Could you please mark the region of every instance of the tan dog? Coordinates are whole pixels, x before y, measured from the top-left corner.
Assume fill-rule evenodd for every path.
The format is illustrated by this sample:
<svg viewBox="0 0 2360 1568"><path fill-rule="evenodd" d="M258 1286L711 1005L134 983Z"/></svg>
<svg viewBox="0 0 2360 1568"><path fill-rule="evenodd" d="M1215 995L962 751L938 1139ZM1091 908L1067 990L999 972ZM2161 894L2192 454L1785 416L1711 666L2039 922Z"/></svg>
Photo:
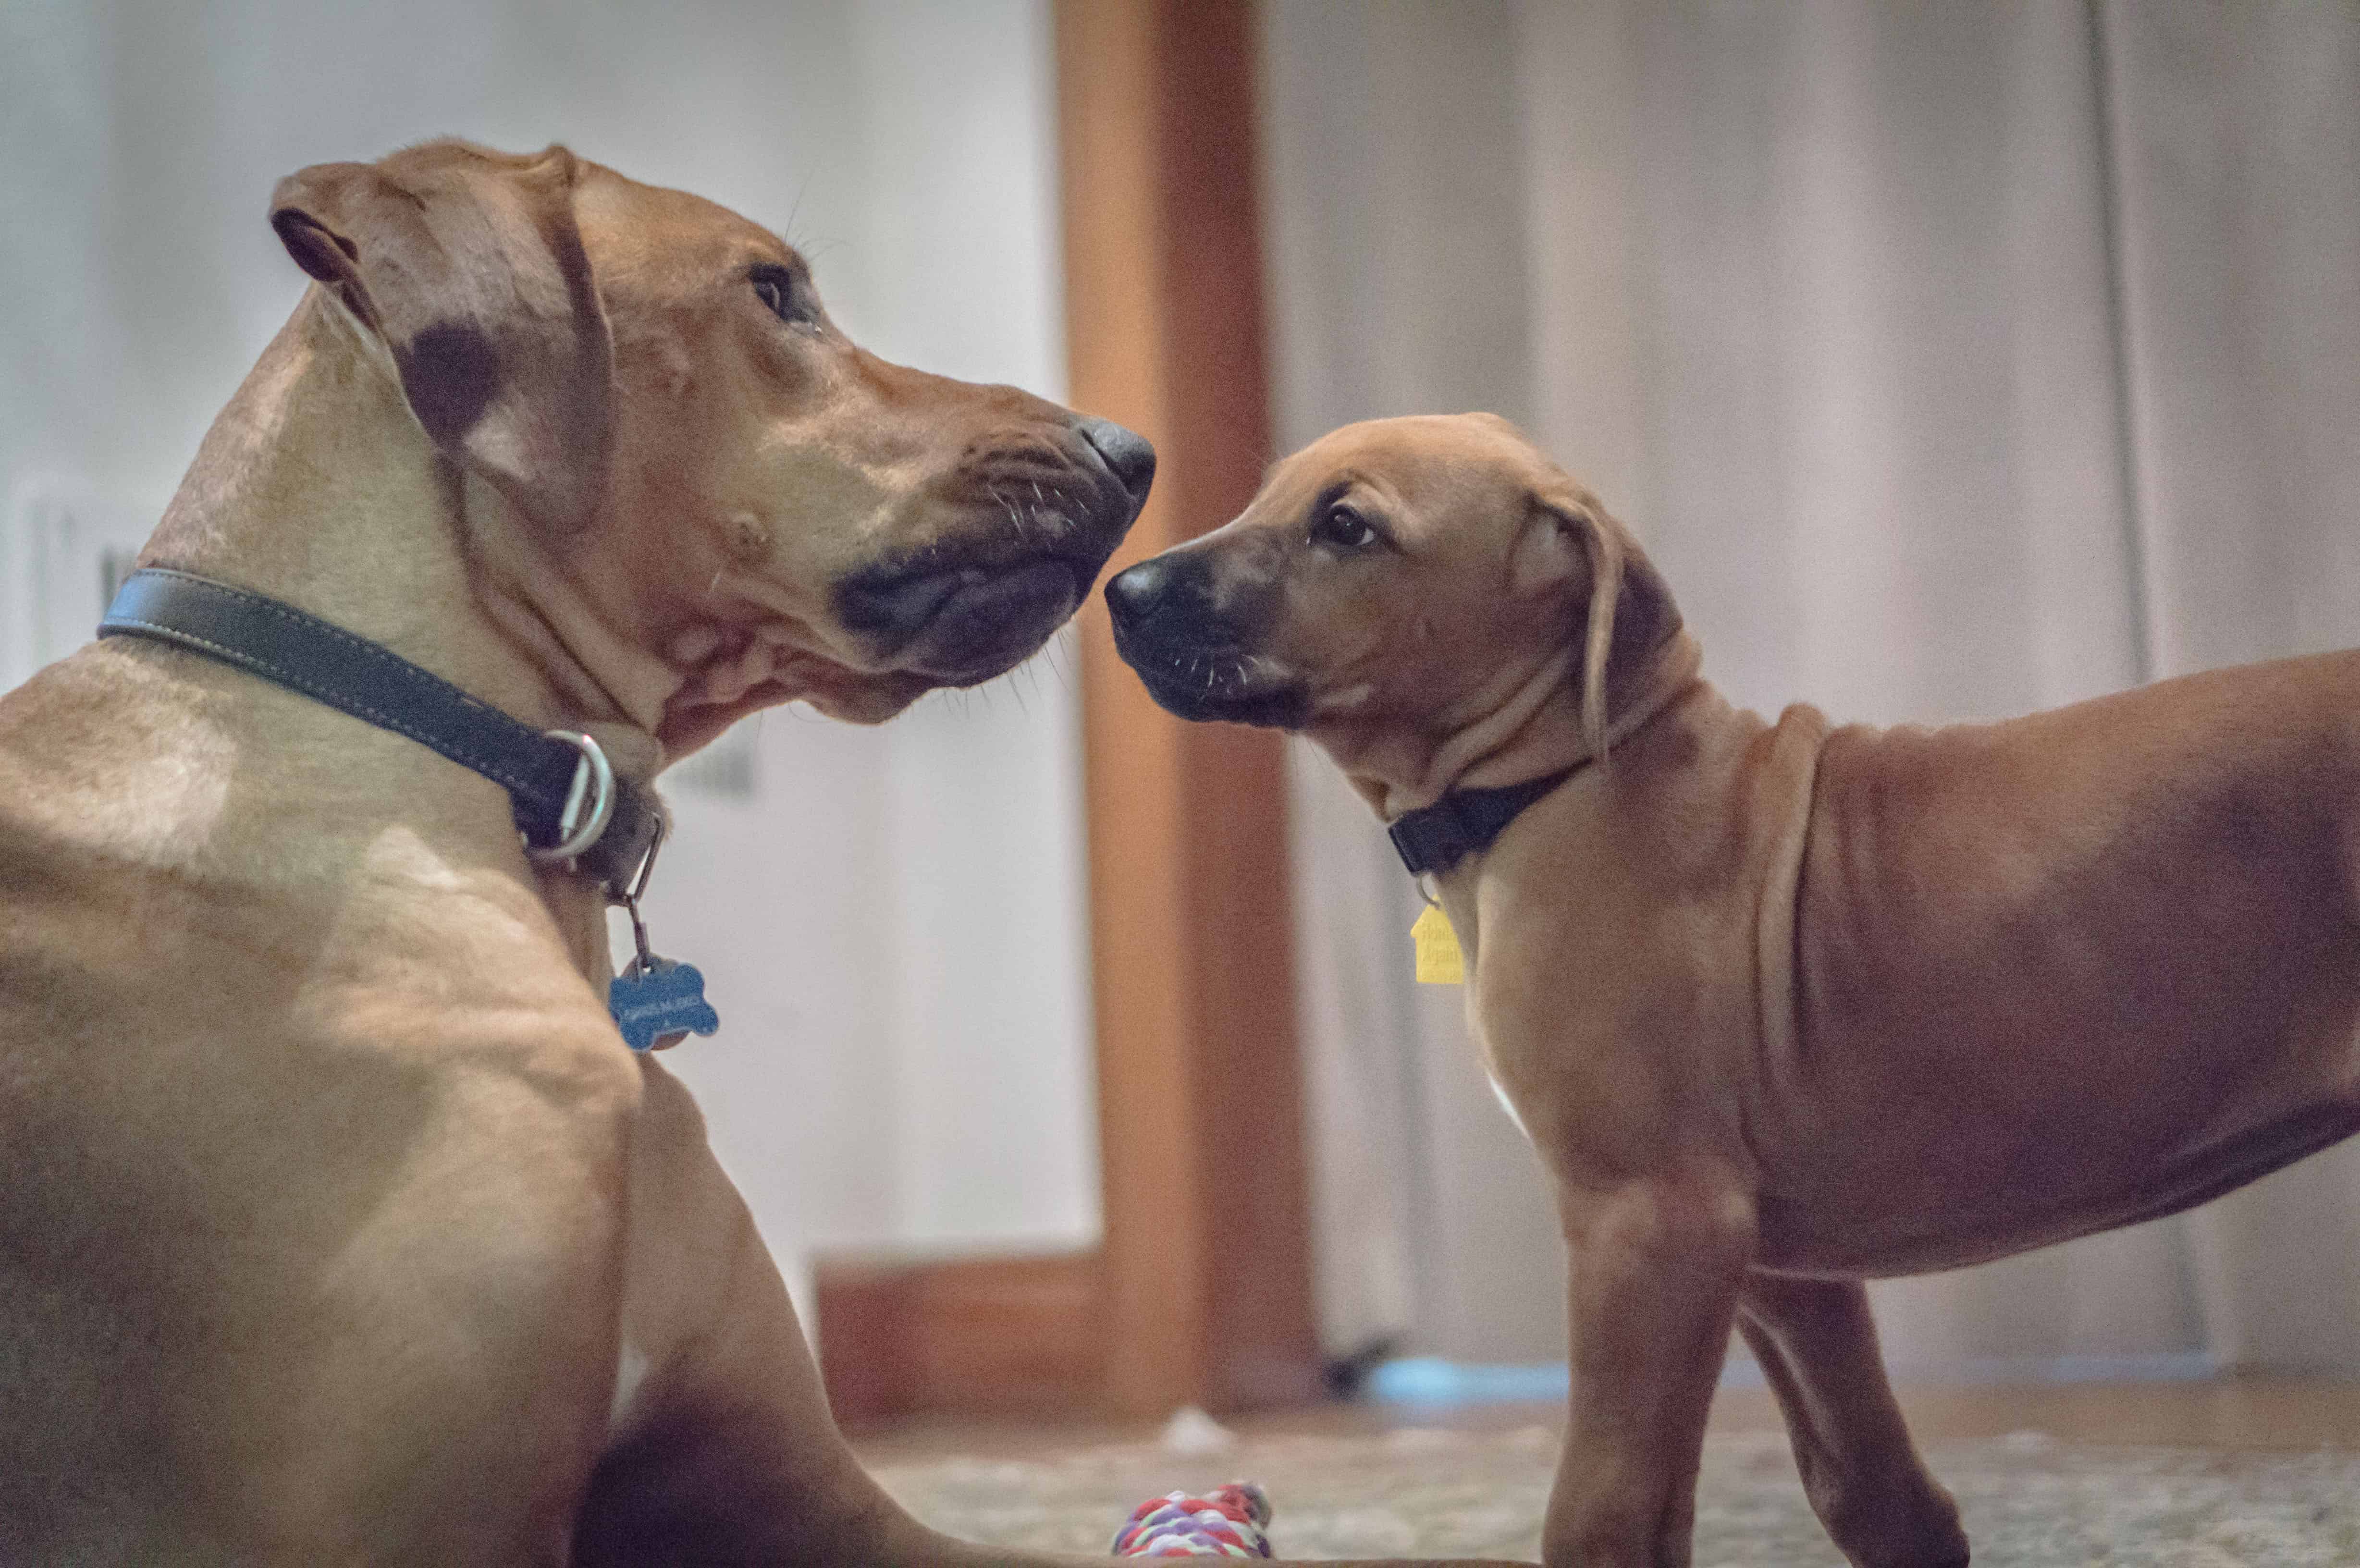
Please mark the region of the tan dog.
<svg viewBox="0 0 2360 1568"><path fill-rule="evenodd" d="M624 1048L606 1012L605 899L584 877L527 864L503 789L421 746L208 659L146 641L88 647L0 702L0 1562L14 1563L1014 1563L923 1530L869 1482L834 1430L785 1290L677 1082ZM1009 388L956 384L876 361L829 325L800 257L772 234L697 198L637 184L556 148L525 158L438 143L373 164L312 168L280 185L271 221L318 282L210 433L145 557L259 590L377 640L533 725L586 729L638 779L756 707L800 696L846 718L882 720L931 687L985 680L1031 653L1076 604L1145 495L1153 455L1140 438Z"/></svg>
<svg viewBox="0 0 2360 1568"><path fill-rule="evenodd" d="M1860 1279L1969 1263L2190 1207L2360 1128L2360 653L2205 674L2008 723L1934 730L1838 728L1807 706L1768 723L1714 692L1663 583L1618 522L1501 419L1472 416L1383 420L1339 430L1284 462L1239 520L1109 582L1120 647L1162 703L1185 717L1284 725L1318 741L1388 822L1455 792L1572 774L1438 877L1438 896L1468 954L1467 1008L1484 1059L1556 1180L1571 1260L1573 1410L1546 1538L1552 1564L1685 1563L1703 1422L1733 1320L1777 1392L1813 1507L1854 1564L1950 1564L1968 1558L1955 1508L1918 1460L1885 1382Z"/></svg>

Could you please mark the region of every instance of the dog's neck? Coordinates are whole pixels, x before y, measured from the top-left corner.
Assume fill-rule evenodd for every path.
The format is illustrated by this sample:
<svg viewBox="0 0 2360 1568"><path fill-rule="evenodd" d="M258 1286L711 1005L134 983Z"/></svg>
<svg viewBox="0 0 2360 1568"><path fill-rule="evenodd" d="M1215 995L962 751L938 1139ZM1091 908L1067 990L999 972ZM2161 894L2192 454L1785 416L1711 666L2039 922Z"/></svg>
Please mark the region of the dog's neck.
<svg viewBox="0 0 2360 1568"><path fill-rule="evenodd" d="M316 289L277 337L210 430L142 560L205 574L281 599L386 647L536 727L594 727L623 769L644 778L663 760L653 734L681 674L631 641L621 593L599 591L592 550L562 562L545 547L545 533L487 485L442 458L409 408L389 354Z"/></svg>
<svg viewBox="0 0 2360 1568"><path fill-rule="evenodd" d="M1593 753L1582 719L1579 663L1569 649L1529 670L1511 672L1444 724L1425 731L1392 725L1380 734L1354 736L1314 731L1311 735L1341 766L1353 787L1386 822L1427 806L1453 789L1504 787L1570 770L1591 759ZM1685 628L1660 645L1639 669L1616 674L1608 681L1608 751L1653 718L1698 677L1701 648Z"/></svg>

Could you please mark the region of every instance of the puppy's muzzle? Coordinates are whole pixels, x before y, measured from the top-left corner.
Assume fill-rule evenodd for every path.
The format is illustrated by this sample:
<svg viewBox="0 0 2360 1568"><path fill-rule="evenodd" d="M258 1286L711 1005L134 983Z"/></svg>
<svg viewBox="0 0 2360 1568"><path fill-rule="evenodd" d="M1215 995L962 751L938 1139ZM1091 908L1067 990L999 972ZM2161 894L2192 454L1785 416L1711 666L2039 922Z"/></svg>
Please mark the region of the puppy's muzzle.
<svg viewBox="0 0 2360 1568"><path fill-rule="evenodd" d="M836 604L843 625L870 639L896 669L948 685L973 685L1003 672L1032 654L1071 615L1135 517L1152 485L1156 456L1147 440L1110 421L1082 417L1050 440L1033 439L966 464L953 479L956 507L976 520L913 553L873 565L838 583Z"/></svg>
<svg viewBox="0 0 2360 1568"><path fill-rule="evenodd" d="M1205 642L1215 629L1209 572L1198 561L1168 553L1140 561L1109 580L1104 592L1119 635L1134 639L1153 628L1181 641Z"/></svg>
<svg viewBox="0 0 2360 1568"><path fill-rule="evenodd" d="M1287 676L1275 661L1254 649L1249 622L1263 619L1244 602L1267 596L1220 593L1209 558L1185 548L1141 561L1110 579L1105 590L1119 653L1141 678L1156 702L1182 718L1291 727L1302 721L1306 699L1299 682Z"/></svg>

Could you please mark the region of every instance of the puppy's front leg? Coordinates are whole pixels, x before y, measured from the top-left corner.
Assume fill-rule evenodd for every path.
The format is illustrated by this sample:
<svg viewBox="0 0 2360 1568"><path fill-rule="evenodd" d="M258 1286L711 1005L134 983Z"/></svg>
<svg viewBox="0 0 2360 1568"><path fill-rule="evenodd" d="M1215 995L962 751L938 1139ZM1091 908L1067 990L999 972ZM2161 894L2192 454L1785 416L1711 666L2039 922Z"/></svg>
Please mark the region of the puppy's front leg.
<svg viewBox="0 0 2360 1568"><path fill-rule="evenodd" d="M1797 1464L1814 1510L1853 1568L1962 1568L1970 1557L1955 1503L1927 1470L1913 1445L1885 1375L1863 1286L1856 1280L1808 1279L1754 1273L1745 1282L1739 1307L1739 1327L1772 1386L1789 1432Z"/></svg>
<svg viewBox="0 0 2360 1568"><path fill-rule="evenodd" d="M1550 1568L1679 1568L1688 1563L1695 1486L1709 1407L1725 1354L1739 1291L1754 1247L1754 1211L1751 1195L1734 1180L1717 1172L1684 1172L1596 1192L1568 1191L1562 1198L1568 1245L1572 1383L1569 1421L1545 1528L1544 1558Z"/></svg>

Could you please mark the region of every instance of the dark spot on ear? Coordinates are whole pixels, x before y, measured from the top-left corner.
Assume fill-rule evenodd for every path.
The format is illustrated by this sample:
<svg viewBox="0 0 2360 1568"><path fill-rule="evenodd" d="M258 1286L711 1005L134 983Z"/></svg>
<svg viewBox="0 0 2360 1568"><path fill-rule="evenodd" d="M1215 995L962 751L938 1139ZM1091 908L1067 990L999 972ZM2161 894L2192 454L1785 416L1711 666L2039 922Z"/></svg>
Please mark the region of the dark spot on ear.
<svg viewBox="0 0 2360 1568"><path fill-rule="evenodd" d="M498 350L480 329L464 323L442 322L424 329L394 353L410 406L432 439L443 447L455 446L482 416L499 390L501 376Z"/></svg>
<svg viewBox="0 0 2360 1568"><path fill-rule="evenodd" d="M1617 599L1608 663L1611 670L1630 671L1681 629L1683 619L1661 575L1644 556L1633 550L1626 557L1621 593Z"/></svg>

